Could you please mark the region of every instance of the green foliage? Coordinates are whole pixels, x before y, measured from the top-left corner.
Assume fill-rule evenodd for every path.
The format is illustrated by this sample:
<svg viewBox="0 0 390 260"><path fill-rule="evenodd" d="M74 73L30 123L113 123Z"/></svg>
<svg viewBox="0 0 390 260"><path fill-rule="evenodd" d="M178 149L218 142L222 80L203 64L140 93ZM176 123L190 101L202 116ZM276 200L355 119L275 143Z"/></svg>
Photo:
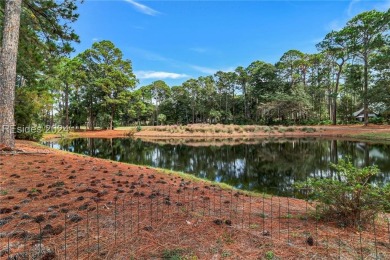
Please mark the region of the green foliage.
<svg viewBox="0 0 390 260"><path fill-rule="evenodd" d="M15 118L17 130L15 135L16 139L22 139L26 140L39 141L43 137L44 127L40 127L41 121L39 115L45 108L45 106L51 106L53 101L47 98L47 92L40 92L36 90L35 91L27 88L22 87L16 89L16 97L15 114ZM36 129L31 130L31 127L36 127Z"/></svg>
<svg viewBox="0 0 390 260"><path fill-rule="evenodd" d="M110 128L111 118L109 114L105 113L100 113L99 115L98 113L97 120L97 124L103 129L108 129Z"/></svg>
<svg viewBox="0 0 390 260"><path fill-rule="evenodd" d="M166 115L164 114L159 114L157 118L158 122L162 125L165 123L166 119Z"/></svg>
<svg viewBox="0 0 390 260"><path fill-rule="evenodd" d="M312 133L316 132L316 129L311 127L304 127L300 129L302 131L308 133Z"/></svg>
<svg viewBox="0 0 390 260"><path fill-rule="evenodd" d="M183 249L177 248L175 249L165 249L163 252L162 257L163 259L172 260L182 260L186 259L185 256L185 250Z"/></svg>
<svg viewBox="0 0 390 260"><path fill-rule="evenodd" d="M332 121L330 120L323 120L319 122L319 125L331 125L332 123Z"/></svg>
<svg viewBox="0 0 390 260"><path fill-rule="evenodd" d="M41 130L33 131L24 132L18 133L17 131L15 138L18 139L33 141L40 141L42 139L44 132L42 128L36 128Z"/></svg>
<svg viewBox="0 0 390 260"><path fill-rule="evenodd" d="M52 74L52 68L57 62L58 57L64 55L68 54L73 50L70 43L79 41L79 37L75 33L70 24L78 19L77 8L77 0L58 1L52 0L41 1L27 0L23 1L20 23L20 32L18 53L17 66L17 73L23 77L29 84L33 84L37 80L41 78L43 72L46 74ZM3 16L3 12L0 11L0 28L2 28Z"/></svg>
<svg viewBox="0 0 390 260"><path fill-rule="evenodd" d="M117 125L152 125L163 124L184 125L192 123L223 124L312 125L325 125L333 123L349 123L354 121L350 114L368 104L377 103L384 107L382 117L389 122L390 100L390 40L388 36L390 11L380 12L374 10L362 13L351 19L341 30L331 32L317 45L319 53L309 54L296 50L287 50L276 64L254 61L245 67L241 66L230 72L219 71L212 75L189 79L180 85L169 87L164 81L160 80L133 90L137 83L130 60L125 59L121 50L108 40L95 42L91 48L71 59L62 57L72 51L70 43L79 40L69 24L78 18L76 0L58 1L40 1L26 0L22 11L17 72L18 73L15 114L17 126L68 124L80 129L86 122L91 130L96 126L109 129ZM246 127L233 130L240 133L257 132L255 128ZM18 138L38 139L39 136L18 135ZM234 132L228 128L223 130L215 128L214 132ZM0 11L0 29L4 19ZM382 119L375 119L374 123L383 123ZM288 129L277 129L282 133ZM171 129L174 133L180 130ZM187 129L189 133L195 130Z"/></svg>
<svg viewBox="0 0 390 260"><path fill-rule="evenodd" d="M374 117L376 118L371 118L369 119L369 123L378 124L382 124L386 121L381 117Z"/></svg>
<svg viewBox="0 0 390 260"><path fill-rule="evenodd" d="M222 115L220 111L213 109L211 109L209 113L209 115L211 122L215 123L219 123L221 119Z"/></svg>
<svg viewBox="0 0 390 260"><path fill-rule="evenodd" d="M95 42L91 48L78 55L83 65L83 70L86 75L85 80L82 84L86 87L82 90L84 99L89 111L89 117L92 129L96 118L103 111L107 112L98 119L102 127L106 129L113 129L114 125L114 120L118 118L118 111L127 104L130 94L130 89L134 87L136 83L136 78L132 71L131 60L123 60L123 53L111 42L106 40L99 42Z"/></svg>
<svg viewBox="0 0 390 260"><path fill-rule="evenodd" d="M334 219L339 221L339 225L360 227L370 222L377 213L390 208L390 184L382 188L369 182L371 178L379 174L379 169L375 166L365 167L361 169L356 167L349 161L340 160L338 164L332 166L338 174L332 178L318 179L310 179L306 182L301 182L296 185L299 188L308 190L309 195L320 202L318 206L320 215L324 218Z"/></svg>
<svg viewBox="0 0 390 260"><path fill-rule="evenodd" d="M275 259L275 255L273 251L267 251L265 254L265 259L270 260L271 260Z"/></svg>
<svg viewBox="0 0 390 260"><path fill-rule="evenodd" d="M15 121L17 126L28 126L34 124L38 119L38 115L42 108L40 102L44 101L39 98L38 92L34 91L24 88L18 88L16 91Z"/></svg>

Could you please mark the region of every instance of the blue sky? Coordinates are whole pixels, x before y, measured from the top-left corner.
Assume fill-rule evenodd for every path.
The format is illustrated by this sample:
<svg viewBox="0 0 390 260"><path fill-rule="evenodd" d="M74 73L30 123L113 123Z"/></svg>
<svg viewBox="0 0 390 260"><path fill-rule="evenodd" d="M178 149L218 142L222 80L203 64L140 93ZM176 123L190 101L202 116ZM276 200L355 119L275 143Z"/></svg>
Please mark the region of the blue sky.
<svg viewBox="0 0 390 260"><path fill-rule="evenodd" d="M219 70L231 71L238 66L247 67L252 61L259 60L274 63L288 50L295 49L308 53L316 52L315 44L322 40L328 32L342 28L347 21L358 13L371 9L386 10L390 7L390 0L374 1L363 0L313 1L273 1L269 0L229 1L216 0L212 1L178 0L159 1L155 0L144 1L128 0L86 0L79 7L80 18L73 26L80 37L82 43L74 45L77 54L92 46L94 41L109 40L122 50L124 57L132 61L133 69L142 86L162 78L169 86L179 85L187 79L212 74Z"/></svg>

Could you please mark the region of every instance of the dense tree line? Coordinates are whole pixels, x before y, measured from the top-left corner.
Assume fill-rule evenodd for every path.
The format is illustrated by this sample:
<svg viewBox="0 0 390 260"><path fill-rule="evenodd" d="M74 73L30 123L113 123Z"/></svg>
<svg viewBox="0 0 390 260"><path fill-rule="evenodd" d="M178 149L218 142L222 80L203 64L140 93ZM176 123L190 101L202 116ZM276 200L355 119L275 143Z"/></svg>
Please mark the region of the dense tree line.
<svg viewBox="0 0 390 260"><path fill-rule="evenodd" d="M109 41L96 42L88 49L70 59L71 42L79 40L69 24L77 19L75 0L51 1L27 0L22 3L20 18L21 37L19 43L16 83L15 119L18 126L59 124L76 128L86 125L90 129L97 127L109 129L124 125L141 125L205 123L244 124L305 124L353 122L352 112L364 107L364 124L368 123L368 114L372 109L386 119L390 117L390 11L380 12L375 10L362 13L353 18L341 30L329 32L317 46L318 53L309 54L296 50L286 51L275 65L257 60L245 67L238 66L234 71L219 71L212 75L190 79L178 86L168 86L163 80L158 80L149 85L137 87L138 81L133 73L131 61L124 58L122 52ZM2 32L5 24L5 12L0 11L0 27ZM0 2L0 10L4 10L5 4Z"/></svg>
<svg viewBox="0 0 390 260"><path fill-rule="evenodd" d="M88 122L91 129L96 125L106 128L123 125L140 124L144 125L204 123L245 124L307 124L349 122L355 122L352 113L363 107L365 112L364 123L368 123L367 114L372 110L386 118L390 108L390 104L387 96L389 92L389 30L390 16L389 12L370 11L358 15L349 21L343 29L330 32L317 46L319 52L314 54L303 53L298 50L288 50L275 65L261 61L254 61L246 67L239 67L229 72L219 71L212 75L189 79L179 86L168 86L163 80L158 80L149 85L133 89L136 84L136 79L131 73L127 74L129 82L120 82L112 76L108 78L102 69L92 76L102 84L91 84L91 79L79 80L85 77L92 77L86 66L92 66L93 61L87 59L85 55L99 46L110 43L106 41L94 44L93 48L79 55L69 63L79 61L81 68L77 71L84 75L73 75L80 83L76 93L74 83L70 96L70 114L66 114L62 108L59 115L62 120L70 115L72 127ZM108 104L103 90L109 86L118 91ZM59 100L60 104L66 104L63 94ZM89 113L80 114L83 109ZM115 106L115 111L107 108ZM111 43L110 48L116 49ZM62 85L67 85L65 80Z"/></svg>

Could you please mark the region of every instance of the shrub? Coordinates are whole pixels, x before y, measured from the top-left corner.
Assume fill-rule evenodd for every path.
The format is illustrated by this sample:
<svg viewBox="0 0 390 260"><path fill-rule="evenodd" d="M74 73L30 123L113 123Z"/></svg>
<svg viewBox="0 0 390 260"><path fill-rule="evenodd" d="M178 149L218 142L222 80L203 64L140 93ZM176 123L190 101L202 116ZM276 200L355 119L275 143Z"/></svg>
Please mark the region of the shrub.
<svg viewBox="0 0 390 260"><path fill-rule="evenodd" d="M166 122L167 118L165 114L159 114L157 117L157 121L160 122L161 126L162 125Z"/></svg>
<svg viewBox="0 0 390 260"><path fill-rule="evenodd" d="M321 120L319 124L322 125L331 125L332 123L332 121L330 120L322 120L322 122Z"/></svg>
<svg viewBox="0 0 390 260"><path fill-rule="evenodd" d="M267 251L265 254L265 259L270 260L275 259L275 255L273 251Z"/></svg>
<svg viewBox="0 0 390 260"><path fill-rule="evenodd" d="M185 131L192 133L194 132L194 130L191 126L187 126L185 129Z"/></svg>
<svg viewBox="0 0 390 260"><path fill-rule="evenodd" d="M183 249L177 248L175 249L165 249L163 252L162 258L165 259L183 259L183 256L185 252Z"/></svg>
<svg viewBox="0 0 390 260"><path fill-rule="evenodd" d="M320 216L324 218L337 219L341 225L350 226L361 227L368 223L380 212L390 208L390 185L383 187L370 183L371 178L379 174L379 169L375 166L371 166L360 169L353 166L353 164L349 161L340 160L337 165L333 164L331 166L335 169L338 174L337 178L315 179L310 179L306 182L299 182L296 187L308 189L309 195L320 202L318 206Z"/></svg>
<svg viewBox="0 0 390 260"><path fill-rule="evenodd" d="M301 128L301 131L308 133L311 133L316 132L316 129L311 127L305 127Z"/></svg>
<svg viewBox="0 0 390 260"><path fill-rule="evenodd" d="M250 125L248 126L244 126L244 131L249 132L255 132L255 131L257 127L258 126Z"/></svg>
<svg viewBox="0 0 390 260"><path fill-rule="evenodd" d="M125 133L125 136L129 137L133 137L136 131L137 130L131 129L129 130Z"/></svg>
<svg viewBox="0 0 390 260"><path fill-rule="evenodd" d="M139 124L136 128L136 131L139 132L143 129L142 128Z"/></svg>
<svg viewBox="0 0 390 260"><path fill-rule="evenodd" d="M384 123L384 119L380 117L377 117L373 118L369 118L369 123L378 124L382 124Z"/></svg>
<svg viewBox="0 0 390 260"><path fill-rule="evenodd" d="M15 137L17 139L27 140L32 141L39 141L42 139L44 132L42 129L38 129L37 131L18 132L16 132Z"/></svg>

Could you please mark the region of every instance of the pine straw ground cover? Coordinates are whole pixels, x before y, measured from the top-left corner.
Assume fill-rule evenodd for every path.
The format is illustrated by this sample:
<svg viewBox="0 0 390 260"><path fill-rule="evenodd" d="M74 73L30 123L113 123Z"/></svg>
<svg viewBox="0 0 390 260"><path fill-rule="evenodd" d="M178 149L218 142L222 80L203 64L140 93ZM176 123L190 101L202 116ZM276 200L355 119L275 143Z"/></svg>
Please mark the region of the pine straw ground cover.
<svg viewBox="0 0 390 260"><path fill-rule="evenodd" d="M315 204L304 200L246 193L218 186L211 183L145 167L113 162L49 149L27 142L17 142L18 148L25 152L0 155L0 200L0 251L1 259L91 259L339 259L390 259L390 236L388 215L382 215L370 225L361 230L340 227L336 219L324 221L315 217Z"/></svg>

